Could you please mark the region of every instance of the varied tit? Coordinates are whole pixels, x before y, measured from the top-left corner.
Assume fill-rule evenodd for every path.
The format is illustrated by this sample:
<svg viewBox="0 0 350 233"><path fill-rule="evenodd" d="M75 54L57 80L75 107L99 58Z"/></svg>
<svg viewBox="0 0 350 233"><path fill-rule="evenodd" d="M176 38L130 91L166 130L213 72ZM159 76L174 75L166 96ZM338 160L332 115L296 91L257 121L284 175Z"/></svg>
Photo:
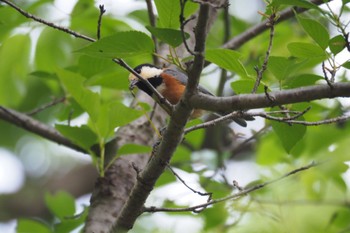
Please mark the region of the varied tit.
<svg viewBox="0 0 350 233"><path fill-rule="evenodd" d="M172 104L175 105L179 102L185 89L188 79L187 75L179 71L172 69L166 68L162 69L150 64L142 64L134 68L134 71L138 73L142 77L148 81L158 92ZM129 77L130 85L130 89L132 89L136 86L147 94L152 97L153 93L151 89L149 88L133 74L130 74ZM203 110L194 110L190 118L197 118L203 114ZM199 84L198 91L205 94L209 95L214 96L213 94ZM244 127L247 125L244 119L238 118L234 118L233 120L240 125Z"/></svg>

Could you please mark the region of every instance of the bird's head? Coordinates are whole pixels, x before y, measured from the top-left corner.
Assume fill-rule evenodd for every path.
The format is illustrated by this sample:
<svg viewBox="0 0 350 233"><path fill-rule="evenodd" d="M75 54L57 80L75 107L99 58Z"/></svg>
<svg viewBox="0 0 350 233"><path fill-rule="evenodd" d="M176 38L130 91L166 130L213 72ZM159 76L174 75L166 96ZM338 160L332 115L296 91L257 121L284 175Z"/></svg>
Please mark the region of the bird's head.
<svg viewBox="0 0 350 233"><path fill-rule="evenodd" d="M163 71L163 70L151 64L141 64L134 68L134 71L140 75L143 78L147 80L159 76ZM130 85L130 89L132 89L141 81L135 75L131 73L129 76Z"/></svg>

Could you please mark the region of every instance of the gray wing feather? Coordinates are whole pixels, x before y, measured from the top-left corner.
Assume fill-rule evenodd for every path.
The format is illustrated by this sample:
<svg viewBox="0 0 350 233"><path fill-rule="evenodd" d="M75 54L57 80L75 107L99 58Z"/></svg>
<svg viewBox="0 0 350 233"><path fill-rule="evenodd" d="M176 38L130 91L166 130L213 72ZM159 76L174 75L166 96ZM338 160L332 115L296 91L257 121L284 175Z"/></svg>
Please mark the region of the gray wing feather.
<svg viewBox="0 0 350 233"><path fill-rule="evenodd" d="M175 77L177 77L177 81L178 79L182 84L186 85L188 82L188 76L184 73L181 71L170 69L166 69L162 72L164 72ZM213 96L215 95L213 94L205 88L203 86L199 85L198 87L199 91L200 91L205 94Z"/></svg>

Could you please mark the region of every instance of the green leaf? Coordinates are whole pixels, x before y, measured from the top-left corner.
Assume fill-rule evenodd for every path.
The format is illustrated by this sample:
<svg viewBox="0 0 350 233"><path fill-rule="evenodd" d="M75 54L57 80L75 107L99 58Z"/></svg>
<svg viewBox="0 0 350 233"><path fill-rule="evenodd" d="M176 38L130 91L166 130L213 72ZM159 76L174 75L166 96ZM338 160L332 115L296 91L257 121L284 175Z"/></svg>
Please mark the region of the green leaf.
<svg viewBox="0 0 350 233"><path fill-rule="evenodd" d="M97 74L108 71L109 71L117 66L116 65L112 60L96 57L94 57L83 55L79 57L79 63L78 65L80 74L84 76L85 77L91 77Z"/></svg>
<svg viewBox="0 0 350 233"><path fill-rule="evenodd" d="M180 5L179 1L169 0L154 0L158 12L159 24L160 27L167 28L172 28L176 29L179 28L180 24L179 18L180 14ZM190 15L195 12L198 7L198 4L192 3L194 2L187 1L184 12L184 17L188 17Z"/></svg>
<svg viewBox="0 0 350 233"><path fill-rule="evenodd" d="M288 87L289 88L294 88L306 86L313 85L317 82L316 81L324 79L323 77L318 75L312 74L300 74L302 75L298 75L292 78L286 82L286 84Z"/></svg>
<svg viewBox="0 0 350 233"><path fill-rule="evenodd" d="M62 83L66 89L73 97L77 102L89 115L94 122L96 122L98 118L99 114L100 102L99 95L89 90L83 86L84 78L78 74L73 72L61 69L57 69L57 74Z"/></svg>
<svg viewBox="0 0 350 233"><path fill-rule="evenodd" d="M51 233L51 231L47 226L40 222L35 220L23 219L19 219L18 222L16 232L19 233Z"/></svg>
<svg viewBox="0 0 350 233"><path fill-rule="evenodd" d="M205 228L206 230L221 226L226 222L228 215L227 209L224 204L220 203L213 206L211 207L213 208L207 208L203 213L203 215L205 219Z"/></svg>
<svg viewBox="0 0 350 233"><path fill-rule="evenodd" d="M26 89L26 84L25 79L27 76L29 66L30 41L30 37L27 35L16 35L5 40L0 42L0 105L14 106L18 105L25 93Z"/></svg>
<svg viewBox="0 0 350 233"><path fill-rule="evenodd" d="M100 137L104 138L108 138L113 133L115 128L119 126L125 125L138 118L144 114L140 111L127 107L121 103L117 102L111 102L101 106L99 113L99 118L96 124L96 130L97 130Z"/></svg>
<svg viewBox="0 0 350 233"><path fill-rule="evenodd" d="M350 60L346 62L341 65L342 66L347 69L350 69Z"/></svg>
<svg viewBox="0 0 350 233"><path fill-rule="evenodd" d="M246 78L249 76L245 68L240 60L241 55L237 52L232 50L226 49L208 49L206 52L206 60L207 60L219 66L224 69L234 72L241 76L241 77Z"/></svg>
<svg viewBox="0 0 350 233"><path fill-rule="evenodd" d="M317 7L318 6L314 4L305 0L272 0L274 1L270 4L273 6L286 5L296 6L309 9L320 9Z"/></svg>
<svg viewBox="0 0 350 233"><path fill-rule="evenodd" d="M336 212L335 212L330 221L330 224L333 224L339 227L347 229L346 228L348 227L349 223L348 221L350 217L350 211L349 213L348 209L340 209Z"/></svg>
<svg viewBox="0 0 350 233"><path fill-rule="evenodd" d="M180 30L177 30L169 28L158 28L147 26L145 27L156 37L162 41L168 44L173 47L177 47L183 43L182 34ZM185 38L187 39L190 37L188 33L185 33Z"/></svg>
<svg viewBox="0 0 350 233"><path fill-rule="evenodd" d="M346 46L346 41L342 35L338 35L329 40L329 47L332 53L335 55L342 51Z"/></svg>
<svg viewBox="0 0 350 233"><path fill-rule="evenodd" d="M282 147L278 142L277 136L275 134L271 133L261 138L257 151L257 163L261 165L270 165L278 163L282 161L286 156L285 152L284 152Z"/></svg>
<svg viewBox="0 0 350 233"><path fill-rule="evenodd" d="M203 129L199 129L191 132L185 136L185 142L189 143L193 148L200 149L201 146L203 142L204 136L204 131ZM200 119L195 119L190 121L186 124L186 128L188 128L202 123L204 122Z"/></svg>
<svg viewBox="0 0 350 233"><path fill-rule="evenodd" d="M318 46L310 43L296 42L292 42L294 43L289 43L287 46L288 49L292 55L292 56L304 58L315 58L326 59L327 56L326 55L325 51Z"/></svg>
<svg viewBox="0 0 350 233"><path fill-rule="evenodd" d="M79 127L77 126L72 126L56 124L55 127L60 133L68 138L73 141L73 142L86 149L89 150L91 146L97 143L97 136L87 125L83 125Z"/></svg>
<svg viewBox="0 0 350 233"><path fill-rule="evenodd" d="M291 57L287 58L288 57L284 57L270 56L269 60L268 69L278 80L283 80L287 77L291 75L297 66L296 65L297 62L295 58Z"/></svg>
<svg viewBox="0 0 350 233"><path fill-rule="evenodd" d="M52 72L58 67L64 67L71 64L71 47L73 38L69 37L60 31L49 27L46 27L43 31L39 36L35 52L35 58L34 62L37 70L47 71L48 72Z"/></svg>
<svg viewBox="0 0 350 233"><path fill-rule="evenodd" d="M175 182L176 180L175 176L169 171L171 170L165 170L156 182L156 187L159 187L163 185L166 185L172 182Z"/></svg>
<svg viewBox="0 0 350 233"><path fill-rule="evenodd" d="M241 80L235 81L231 83L231 87L236 94L251 93L255 84L255 80L249 79L243 79L245 80ZM257 93L264 93L264 89L263 85L259 85L258 90L257 88Z"/></svg>
<svg viewBox="0 0 350 233"><path fill-rule="evenodd" d="M143 154L150 153L152 150L153 149L149 146L133 144L124 144L118 151L118 155L136 154Z"/></svg>
<svg viewBox="0 0 350 233"><path fill-rule="evenodd" d="M299 22L302 26L305 31L322 49L326 49L328 46L329 38L330 38L329 34L327 30L323 25L316 21L312 19L303 18L298 15L297 14L297 18Z"/></svg>
<svg viewBox="0 0 350 233"><path fill-rule="evenodd" d="M53 195L49 193L45 193L45 201L46 205L53 214L57 217L62 220L66 217L73 216L75 212L75 201L73 195L72 197L69 193L62 191L60 191Z"/></svg>
<svg viewBox="0 0 350 233"><path fill-rule="evenodd" d="M77 51L78 53L82 53L90 56L104 58L124 58L131 57L139 55L151 54L154 50L154 45L152 39L143 32L135 31L128 31L126 32L120 32L115 34L111 36L105 37Z"/></svg>
<svg viewBox="0 0 350 233"><path fill-rule="evenodd" d="M54 229L54 233L64 233L71 232L75 229L81 226L85 221L88 214L88 207L84 207L84 211L78 215L73 218L68 218L62 219L60 223L55 224Z"/></svg>
<svg viewBox="0 0 350 233"><path fill-rule="evenodd" d="M125 90L129 90L129 81L127 77L128 77L129 73L124 69L120 68L118 68L114 71L102 73L98 74L86 81L86 85L92 86L96 85L114 89Z"/></svg>
<svg viewBox="0 0 350 233"><path fill-rule="evenodd" d="M290 152L297 143L302 139L306 132L306 126L304 125L296 124L290 125L286 123L283 123L275 121L271 121L271 124L274 131L277 135L281 141L283 146L287 153L291 153Z"/></svg>

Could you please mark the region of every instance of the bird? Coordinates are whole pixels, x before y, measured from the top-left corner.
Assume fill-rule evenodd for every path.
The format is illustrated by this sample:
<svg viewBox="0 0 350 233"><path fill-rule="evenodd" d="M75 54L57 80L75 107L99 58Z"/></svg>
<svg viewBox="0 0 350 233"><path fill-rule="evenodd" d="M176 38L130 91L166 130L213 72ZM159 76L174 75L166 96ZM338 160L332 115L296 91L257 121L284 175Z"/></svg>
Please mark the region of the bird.
<svg viewBox="0 0 350 233"><path fill-rule="evenodd" d="M180 100L185 90L186 86L188 82L188 78L186 74L178 70L167 68L162 69L154 65L148 63L144 63L137 66L133 69L138 74L144 79L148 81L159 93L173 105L176 105ZM130 89L134 89L135 86L153 98L153 91L143 82L137 77L134 74L130 73L129 78L130 85L129 86ZM191 119L201 117L205 111L199 109L195 109L191 115ZM198 92L205 94L212 96L216 96L215 95L202 86L198 84ZM233 118L234 121L241 126L246 127L247 125L246 121L241 118ZM219 113L215 113L220 116L225 114Z"/></svg>

